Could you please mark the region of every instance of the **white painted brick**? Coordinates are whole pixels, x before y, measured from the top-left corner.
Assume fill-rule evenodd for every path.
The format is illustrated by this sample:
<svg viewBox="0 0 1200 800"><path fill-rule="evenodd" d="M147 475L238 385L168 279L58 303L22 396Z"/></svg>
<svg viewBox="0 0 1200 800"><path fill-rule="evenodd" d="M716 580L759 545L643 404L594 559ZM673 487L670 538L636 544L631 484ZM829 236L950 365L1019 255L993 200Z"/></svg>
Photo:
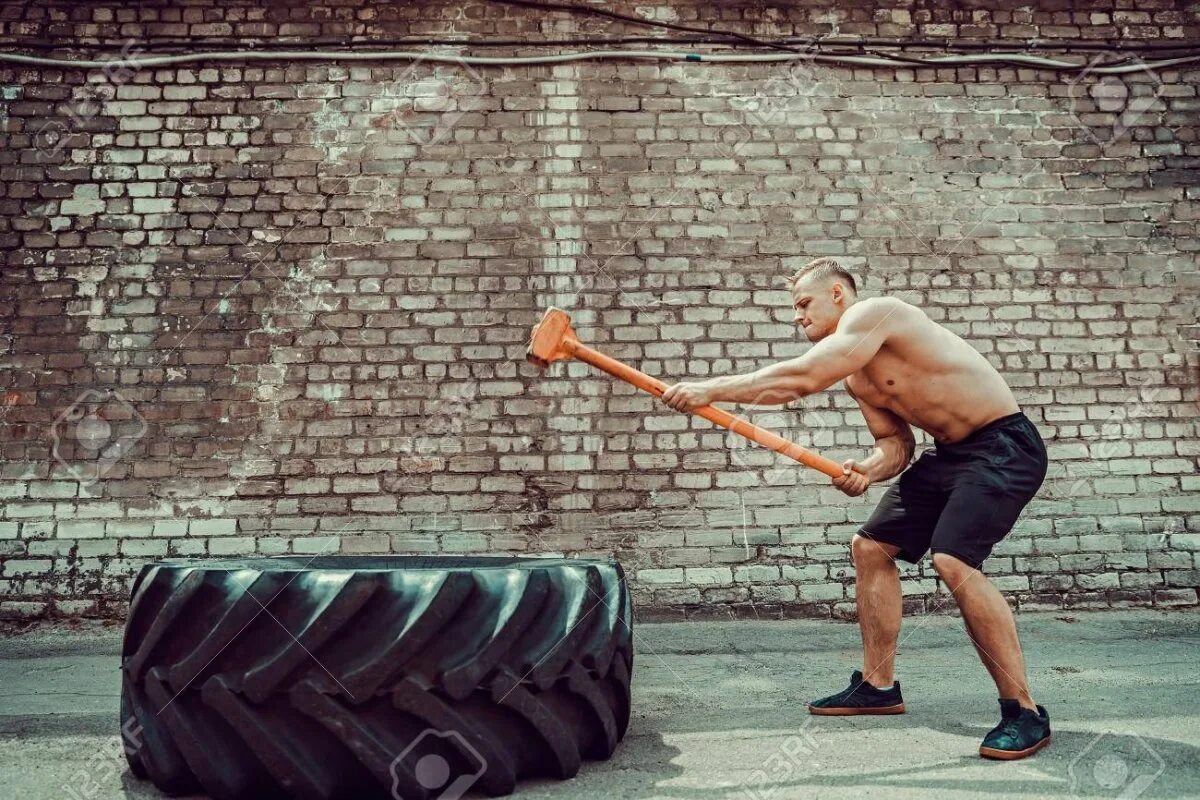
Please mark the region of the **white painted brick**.
<svg viewBox="0 0 1200 800"><path fill-rule="evenodd" d="M80 126L54 185L13 174L11 196L46 198L51 222L30 241L49 256L16 297L13 331L40 332L48 312L86 319L76 364L51 353L6 397L5 430L48 430L43 396L113 384L145 407L155 432L95 486L79 485L25 441L4 441L11 460L0 465L0 531L10 564L45 561L23 591L53 593L57 585L114 587L165 546L184 557L393 549L404 553L527 551L622 558L639 601L657 604L813 604L815 613L851 606L853 573L848 542L886 487L852 501L810 469L781 469L769 452L748 452L735 470L726 435L574 360L539 374L520 360L538 308L554 303L570 309L581 340L669 382L745 372L806 352L783 279L816 255L834 255L858 274L865 295L889 294L916 303L998 365L1049 442L1051 478L987 566L997 585L1009 594L1089 592L1087 603L1193 604L1199 522L1195 377L1200 337L1189 303L1200 280L1193 257L1200 244L1183 223L1155 233L1140 208L1163 206L1192 221L1193 187L1148 183L1154 164L1188 151L1153 119L1140 158L1108 158L1123 169L1095 178L1096 147L1078 143L1067 160L1044 136L1042 112L1028 103L1057 85L1030 70L981 81L930 71L831 82L734 150L716 134L746 127L746 110L664 65L588 64L610 93L581 105L578 65L558 65L534 81L517 68L513 91L466 112L434 147L374 141L377 123L392 113L377 89L408 66L333 66L276 82L266 66L212 65L159 69L154 83L122 83L104 108L117 127ZM1105 39L1113 23L1132 23L1178 38L1185 32L1168 8L1075 15L1068 25L1027 11L974 10L970 24L1008 38ZM852 400L837 386L787 410L805 443L836 460L866 455L873 442ZM290 272L234 284L246 240L260 256L279 245ZM885 161L949 164L947 181L927 197ZM429 435L441 389L469 385L474 395L447 428ZM961 149L999 122L1006 142L981 144L986 175L968 170ZM904 593L914 599L939 591L928 566L902 567ZM1182 72L1165 75L1164 100L1184 102L1193 89ZM193 33L218 33L237 21L210 7ZM879 11L872 22L896 29L914 24L911 10ZM964 233L950 266L927 242ZM436 451L414 456L399 445L427 435ZM0 86L0 103L27 105L42 101ZM269 132L279 153L259 159L252 146ZM762 86L771 66L746 65L746 81ZM956 22L924 23L931 33L963 36ZM236 106L242 87L271 117ZM95 598L63 597L59 609L86 610ZM164 268L193 263L216 265L213 275ZM103 214L109 225L80 227L74 218ZM114 22L113 9L99 8L87 24ZM384 469L403 473L389 488L376 486ZM294 307L272 310L283 285ZM15 335L14 353L42 353ZM64 40L84 20L59 20ZM935 116L944 136L920 138ZM469 18L461 35L488 34ZM548 159L518 151L533 141Z"/></svg>
<svg viewBox="0 0 1200 800"><path fill-rule="evenodd" d="M188 533L193 536L223 536L237 534L237 521L232 519L193 519L188 521Z"/></svg>
<svg viewBox="0 0 1200 800"><path fill-rule="evenodd" d="M638 570L636 575L638 582L654 585L665 584L680 584L684 583L684 570L680 568L673 568L671 569L644 569Z"/></svg>
<svg viewBox="0 0 1200 800"><path fill-rule="evenodd" d="M685 569L686 582L690 584L705 585L727 585L733 582L732 573L729 568L719 567L690 567Z"/></svg>
<svg viewBox="0 0 1200 800"><path fill-rule="evenodd" d="M57 524L56 536L61 539L103 538L106 524L102 521L62 521Z"/></svg>

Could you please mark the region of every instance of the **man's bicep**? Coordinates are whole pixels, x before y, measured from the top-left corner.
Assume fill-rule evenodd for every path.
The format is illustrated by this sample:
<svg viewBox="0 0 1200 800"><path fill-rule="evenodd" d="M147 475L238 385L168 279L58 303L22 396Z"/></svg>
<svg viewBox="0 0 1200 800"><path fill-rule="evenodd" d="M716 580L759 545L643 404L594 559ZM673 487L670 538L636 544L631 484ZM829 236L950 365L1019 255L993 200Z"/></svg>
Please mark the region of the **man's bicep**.
<svg viewBox="0 0 1200 800"><path fill-rule="evenodd" d="M871 301L848 310L837 330L832 334L819 342L802 357L807 363L807 372L817 385L817 390L824 389L858 371L874 358L886 341L898 321L892 317L897 308L894 304Z"/></svg>
<svg viewBox="0 0 1200 800"><path fill-rule="evenodd" d="M804 370L814 384L813 391L823 390L863 368L875 355L882 344L882 338L874 332L869 334L852 329L835 332L815 345L801 357L804 363Z"/></svg>

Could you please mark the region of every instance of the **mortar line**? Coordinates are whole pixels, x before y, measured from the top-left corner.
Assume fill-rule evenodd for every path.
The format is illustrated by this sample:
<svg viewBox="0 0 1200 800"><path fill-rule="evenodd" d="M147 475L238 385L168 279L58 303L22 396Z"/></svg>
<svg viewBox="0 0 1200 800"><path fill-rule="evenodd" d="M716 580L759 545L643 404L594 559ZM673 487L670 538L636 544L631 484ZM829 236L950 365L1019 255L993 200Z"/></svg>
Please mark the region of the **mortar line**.
<svg viewBox="0 0 1200 800"><path fill-rule="evenodd" d="M270 251L249 267L246 271L237 281L220 299L225 300L248 278L256 267L264 265L264 260L272 255L285 243L288 236L307 219L312 212L320 209L310 209L301 216ZM184 336L174 347L164 353L163 359L178 351L203 322L216 313L215 309L205 314ZM332 191L323 195L321 199L326 200L333 195ZM265 267L269 273L270 268Z"/></svg>
<svg viewBox="0 0 1200 800"><path fill-rule="evenodd" d="M258 261L249 268L246 273L221 299L226 299L248 278L255 267L262 266L286 291L286 282L269 266L265 259L272 255L285 243L287 238L298 226L302 224L313 211L322 211L318 208L308 210L280 239L270 252L260 257ZM212 214L215 223L236 239L245 247L250 248L255 247L241 238L236 231L219 221L220 211L215 210L197 196L193 197ZM315 323L333 335L337 342L347 353L354 356L354 352L342 342L340 334L329 328L319 317L317 313L313 311L312 316ZM190 330L175 348L167 352L168 356L182 346L184 341L214 312L209 312ZM322 196L323 201L334 195L334 190ZM361 357L352 359L350 363L362 363ZM179 186L183 188L182 182L174 178Z"/></svg>

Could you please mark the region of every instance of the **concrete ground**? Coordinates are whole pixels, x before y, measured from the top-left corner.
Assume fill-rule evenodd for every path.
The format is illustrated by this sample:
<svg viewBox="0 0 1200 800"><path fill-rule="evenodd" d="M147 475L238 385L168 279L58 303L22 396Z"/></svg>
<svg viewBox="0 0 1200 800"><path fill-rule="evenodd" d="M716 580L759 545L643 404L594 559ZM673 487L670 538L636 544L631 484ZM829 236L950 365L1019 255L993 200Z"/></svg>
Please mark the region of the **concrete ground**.
<svg viewBox="0 0 1200 800"><path fill-rule="evenodd" d="M843 687L858 658L858 632L853 624L819 621L645 623L635 627L634 716L628 735L610 762L587 764L571 782L523 782L515 796L523 798L733 798L759 800L877 796L888 798L1053 797L1193 798L1200 795L1200 681L1196 670L1200 641L1200 613L1127 612L1023 614L1020 619L1037 700L1050 708L1055 742L1034 758L1014 763L987 762L975 755L979 740L999 717L995 694L956 617L927 617L905 620L898 668L909 714L882 718L812 718L803 709L806 699ZM118 703L119 629L91 626L42 628L0 641L0 795L17 798L66 800L159 797L151 786L133 779L113 753Z"/></svg>

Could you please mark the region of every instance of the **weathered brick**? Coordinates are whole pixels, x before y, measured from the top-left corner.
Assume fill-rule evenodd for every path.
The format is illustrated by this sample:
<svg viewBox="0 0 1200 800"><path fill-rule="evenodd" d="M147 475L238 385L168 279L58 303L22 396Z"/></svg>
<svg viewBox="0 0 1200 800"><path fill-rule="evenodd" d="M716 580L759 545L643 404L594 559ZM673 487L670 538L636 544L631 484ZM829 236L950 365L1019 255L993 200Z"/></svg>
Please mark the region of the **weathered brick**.
<svg viewBox="0 0 1200 800"><path fill-rule="evenodd" d="M725 567L690 567L684 570L686 582L690 584L707 585L727 585L733 582L732 570Z"/></svg>
<svg viewBox="0 0 1200 800"><path fill-rule="evenodd" d="M636 576L638 581L648 584L682 584L684 581L684 570L680 568L672 569L643 569L638 571Z"/></svg>
<svg viewBox="0 0 1200 800"><path fill-rule="evenodd" d="M104 537L105 523L100 521L60 521L56 529L56 536L61 539L72 539L99 538Z"/></svg>
<svg viewBox="0 0 1200 800"><path fill-rule="evenodd" d="M189 521L188 528L189 535L196 536L223 536L232 535L237 532L237 521L232 519L194 519Z"/></svg>
<svg viewBox="0 0 1200 800"><path fill-rule="evenodd" d="M837 255L857 273L864 292L906 298L964 337L1000 368L1049 443L1051 479L988 563L988 575L1025 609L1193 603L1200 538L1196 388L1200 333L1194 300L1200 195L1186 166L1195 100L1187 71L1159 74L1169 116L1146 117L1123 136L1076 117L1067 86L1033 70L982 69L978 81L949 70L874 70L869 77L829 64L810 93L781 93L749 119L729 75L683 81L676 65L582 61L488 85L483 110L464 109L433 144L377 134L408 122L379 94L412 65L182 65L111 78L94 112L76 113L57 152L6 165L0 247L18 276L5 299L5 356L13 368L0 429L0 570L26 559L51 565L0 607L39 609L35 592L89 586L55 607L82 614L126 592L130 575L169 540L172 554L506 551L620 556L640 602L715 614L745 606L782 613L847 614L853 590L848 541L885 487L850 501L817 475L756 448L732 448L726 435L574 360L539 374L521 361L530 326L548 303L570 309L582 340L670 382L748 371L805 352L782 278L817 255ZM980 8L965 22L892 8L855 16L858 34L1105 41L1116 24L1145 39L1185 36L1174 8L1060 14ZM84 390L117 388L150 428L91 485L46 451L57 416ZM157 37L235 36L246 16L228 4L183 2L173 18L104 3L54 21L61 45L120 23L152 49ZM872 441L852 401L837 386L763 421L838 461L867 454ZM0 155L30 150L28 136L91 78L29 67L0 87ZM255 36L344 36L344 20L306 8L253 22ZM389 8L388 33L422 36L445 28L443 2ZM928 611L949 600L926 566L902 570L906 607ZM503 20L511 36L542 36L540 16L518 8ZM805 21L784 16L754 23L778 37L809 35ZM745 64L738 78L768 88L775 65ZM460 35L490 36L495 19L456 19ZM693 0L672 0L660 13L695 17ZM36 3L7 22L41 26Z"/></svg>

